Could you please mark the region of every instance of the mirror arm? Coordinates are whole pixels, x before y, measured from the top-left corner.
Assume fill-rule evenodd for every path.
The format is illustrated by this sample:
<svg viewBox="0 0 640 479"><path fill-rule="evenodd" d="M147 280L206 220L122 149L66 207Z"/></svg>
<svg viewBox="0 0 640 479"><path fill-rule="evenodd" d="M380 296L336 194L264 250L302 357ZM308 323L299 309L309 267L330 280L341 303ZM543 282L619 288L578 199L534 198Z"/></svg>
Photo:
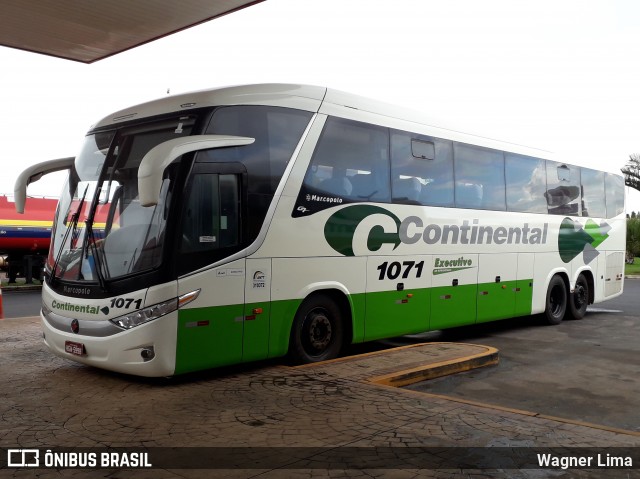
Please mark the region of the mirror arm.
<svg viewBox="0 0 640 479"><path fill-rule="evenodd" d="M138 187L141 206L153 206L158 204L164 171L175 159L187 153L223 147L250 145L255 142L254 138L220 135L197 135L177 138L162 143L152 148L143 158L138 169Z"/></svg>
<svg viewBox="0 0 640 479"><path fill-rule="evenodd" d="M23 215L26 201L26 192L28 185L38 180L43 176L49 173L70 169L74 164L75 157L67 157L43 162L30 166L21 173L16 180L14 188L15 206L17 212Z"/></svg>

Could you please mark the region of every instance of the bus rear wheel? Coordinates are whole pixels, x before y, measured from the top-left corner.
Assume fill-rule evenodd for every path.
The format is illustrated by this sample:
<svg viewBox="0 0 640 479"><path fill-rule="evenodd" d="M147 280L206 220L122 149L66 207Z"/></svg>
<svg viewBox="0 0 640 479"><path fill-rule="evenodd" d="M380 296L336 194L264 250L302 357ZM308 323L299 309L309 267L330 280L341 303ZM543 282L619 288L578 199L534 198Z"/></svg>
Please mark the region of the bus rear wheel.
<svg viewBox="0 0 640 479"><path fill-rule="evenodd" d="M296 313L291 333L289 353L292 360L299 364L316 362L334 358L338 356L342 347L343 331L342 314L339 307L330 296L323 294L316 294L305 299Z"/></svg>
<svg viewBox="0 0 640 479"><path fill-rule="evenodd" d="M569 309L570 314L573 319L581 319L585 316L589 300L589 284L586 278L583 274L580 274L576 281L575 287L569 302L570 310Z"/></svg>
<svg viewBox="0 0 640 479"><path fill-rule="evenodd" d="M550 281L546 297L545 316L548 323L555 326L561 322L566 312L567 304L567 293L566 286L562 278L556 275Z"/></svg>

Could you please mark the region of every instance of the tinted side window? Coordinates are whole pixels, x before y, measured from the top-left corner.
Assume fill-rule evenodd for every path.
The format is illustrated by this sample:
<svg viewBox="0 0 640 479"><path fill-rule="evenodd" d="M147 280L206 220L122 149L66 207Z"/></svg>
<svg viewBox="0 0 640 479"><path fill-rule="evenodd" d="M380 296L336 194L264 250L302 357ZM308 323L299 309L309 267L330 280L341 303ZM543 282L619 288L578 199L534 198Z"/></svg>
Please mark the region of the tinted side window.
<svg viewBox="0 0 640 479"><path fill-rule="evenodd" d="M604 172L594 170L586 168L581 168L582 205L582 216L601 217L606 217L605 188L605 176Z"/></svg>
<svg viewBox="0 0 640 479"><path fill-rule="evenodd" d="M277 187L284 171L312 115L310 112L284 108L260 106L233 106L220 108L215 111L206 133L211 134L222 134L255 138L255 142L251 145L210 150L204 154L207 159L224 162L240 162L244 164L249 174L249 193L273 193Z"/></svg>
<svg viewBox="0 0 640 479"><path fill-rule="evenodd" d="M311 160L298 201L298 210L308 214L345 202L390 202L389 157L389 130L379 126L332 117L327 120Z"/></svg>
<svg viewBox="0 0 640 479"><path fill-rule="evenodd" d="M606 206L607 218L611 218L623 213L624 209L624 181L623 177L611 174L606 174Z"/></svg>
<svg viewBox="0 0 640 479"><path fill-rule="evenodd" d="M454 143L455 173L455 202L457 207L466 208L501 210L506 210L505 193L504 158L503 152L495 150L458 143Z"/></svg>
<svg viewBox="0 0 640 479"><path fill-rule="evenodd" d="M508 211L538 213L547 213L547 206L545 197L546 187L546 181L545 160L526 156L509 153L505 153L506 198L507 202L507 207Z"/></svg>
<svg viewBox="0 0 640 479"><path fill-rule="evenodd" d="M547 190L545 194L548 206L548 211L550 214L571 215L580 215L581 211L581 207L580 203L581 193L580 168L573 166L551 161L547 161Z"/></svg>
<svg viewBox="0 0 640 479"><path fill-rule="evenodd" d="M293 109L264 106L231 106L217 108L205 133L212 134L223 134L256 138L252 145L216 149L198 153L196 161L203 162L239 162L246 166L248 174L248 233L250 242L257 236L276 189L299 141L313 113Z"/></svg>
<svg viewBox="0 0 640 479"><path fill-rule="evenodd" d="M435 206L453 206L453 150L451 141L400 131L392 131L391 138L391 180L393 201L398 203L430 205Z"/></svg>

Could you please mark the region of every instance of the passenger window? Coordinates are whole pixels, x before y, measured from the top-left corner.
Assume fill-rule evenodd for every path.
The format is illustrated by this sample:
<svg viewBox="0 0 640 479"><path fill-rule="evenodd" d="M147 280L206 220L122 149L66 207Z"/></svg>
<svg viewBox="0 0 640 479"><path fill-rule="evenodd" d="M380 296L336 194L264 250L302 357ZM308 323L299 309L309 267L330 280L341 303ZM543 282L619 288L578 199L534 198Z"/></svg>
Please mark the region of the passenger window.
<svg viewBox="0 0 640 479"><path fill-rule="evenodd" d="M511 153L505 153L505 165L506 187L507 210L518 212L541 213L547 213L547 205L545 196L546 188L546 177L545 160Z"/></svg>
<svg viewBox="0 0 640 479"><path fill-rule="evenodd" d="M586 168L581 168L582 207L582 216L587 216L603 218L606 217L605 186L605 176L604 172L594 170Z"/></svg>
<svg viewBox="0 0 640 479"><path fill-rule="evenodd" d="M221 162L242 162L249 173L249 194L274 194L285 169L311 117L311 113L287 108L242 105L217 108L206 133L221 135L231 135L255 138L254 143L244 146L214 149L199 153L202 162L206 159Z"/></svg>
<svg viewBox="0 0 640 479"><path fill-rule="evenodd" d="M547 190L545 193L549 214L570 215L580 216L581 212L581 207L580 203L581 195L580 168L552 161L547 161L546 169L547 173Z"/></svg>
<svg viewBox="0 0 640 479"><path fill-rule="evenodd" d="M505 190L504 155L501 151L458 143L454 143L455 185L455 202L457 207L498 210L506 210Z"/></svg>
<svg viewBox="0 0 640 479"><path fill-rule="evenodd" d="M390 198L389 161L389 130L379 126L338 118L328 117L305 177L304 183L298 199L296 211L308 214L345 202L388 202Z"/></svg>
<svg viewBox="0 0 640 479"><path fill-rule="evenodd" d="M248 171L247 231L249 242L257 237L261 229L274 194L286 168L313 114L305 111L279 107L251 105L226 106L216 109L206 132L211 134L240 136L254 138L255 142L249 145L208 150L197 153L197 162L241 162Z"/></svg>
<svg viewBox="0 0 640 479"><path fill-rule="evenodd" d="M607 218L612 218L623 213L624 209L624 181L623 177L617 175L606 173L606 206Z"/></svg>
<svg viewBox="0 0 640 479"><path fill-rule="evenodd" d="M392 193L393 203L418 204L436 206L453 206L453 164L452 143L449 141L401 131L392 131L391 140L391 165Z"/></svg>

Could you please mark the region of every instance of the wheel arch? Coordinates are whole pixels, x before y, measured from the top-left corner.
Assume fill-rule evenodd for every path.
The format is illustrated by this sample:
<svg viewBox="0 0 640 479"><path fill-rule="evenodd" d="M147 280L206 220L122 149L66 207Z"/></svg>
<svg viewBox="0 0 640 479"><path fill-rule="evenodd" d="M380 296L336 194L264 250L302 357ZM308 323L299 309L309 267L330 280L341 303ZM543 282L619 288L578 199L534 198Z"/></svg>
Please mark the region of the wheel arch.
<svg viewBox="0 0 640 479"><path fill-rule="evenodd" d="M568 295L571 291L570 273L564 268L556 268L549 271L546 280L544 290L546 292L552 280L556 276L558 276L564 281L567 293Z"/></svg>
<svg viewBox="0 0 640 479"><path fill-rule="evenodd" d="M582 268L576 272L575 277L573 282L574 286L581 273L584 276L588 283L589 291L588 304L593 304L595 299L595 280L593 271L589 268ZM570 291L573 292L573 290Z"/></svg>
<svg viewBox="0 0 640 479"><path fill-rule="evenodd" d="M559 272L554 275L554 276L558 276L562 279L565 284L567 294L567 298L570 295L571 291L571 285L570 281L569 276L566 272Z"/></svg>
<svg viewBox="0 0 640 479"><path fill-rule="evenodd" d="M342 319L344 328L343 343L343 347L353 342L354 332L354 318L357 316L354 314L355 308L352 297L347 288L343 285L339 283L327 282L322 282L309 285L302 290L300 297L302 297L298 310L307 299L319 295L325 295L331 298L340 309L343 315Z"/></svg>
<svg viewBox="0 0 640 479"><path fill-rule="evenodd" d="M571 296L570 284L569 277L565 271L561 270L556 270L556 272L550 275L546 286L544 315L549 325L558 325L564 318L567 312ZM561 284L563 289L561 299L558 296L556 286Z"/></svg>

